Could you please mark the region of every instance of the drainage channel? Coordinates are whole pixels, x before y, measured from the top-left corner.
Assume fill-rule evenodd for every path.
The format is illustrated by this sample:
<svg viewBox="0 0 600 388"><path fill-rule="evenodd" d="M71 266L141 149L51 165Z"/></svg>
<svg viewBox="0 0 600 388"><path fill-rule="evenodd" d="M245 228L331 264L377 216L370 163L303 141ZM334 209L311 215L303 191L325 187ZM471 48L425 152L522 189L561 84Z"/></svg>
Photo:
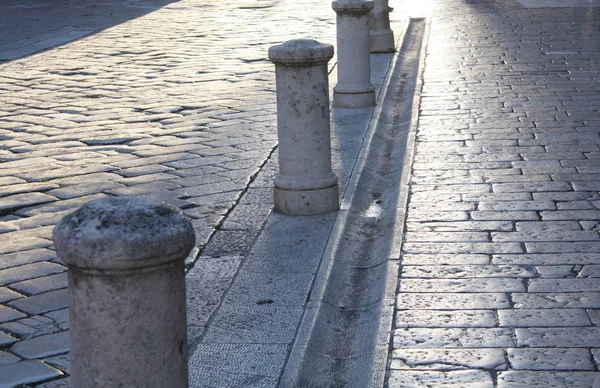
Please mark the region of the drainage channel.
<svg viewBox="0 0 600 388"><path fill-rule="evenodd" d="M412 146L416 119L415 96L420 75L420 66L427 24L425 19L411 19L387 87L369 145L364 148L353 177L316 279L306 311L280 383L281 387L382 387L384 383L398 271L398 264L405 204L406 185L412 153Z"/></svg>

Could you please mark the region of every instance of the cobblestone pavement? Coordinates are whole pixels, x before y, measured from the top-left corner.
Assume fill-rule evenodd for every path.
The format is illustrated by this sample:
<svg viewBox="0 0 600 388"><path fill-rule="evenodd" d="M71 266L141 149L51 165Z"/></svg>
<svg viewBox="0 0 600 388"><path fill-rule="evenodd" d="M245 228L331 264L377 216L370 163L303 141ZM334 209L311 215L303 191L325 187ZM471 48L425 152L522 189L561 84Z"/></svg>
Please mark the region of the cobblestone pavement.
<svg viewBox="0 0 600 388"><path fill-rule="evenodd" d="M62 216L92 199L113 195L132 195L153 198L180 207L193 220L198 246L186 263L193 268L188 275L189 311L205 319L189 322L191 346L198 339L272 207L271 187L276 149L274 66L267 59L267 48L292 38L307 37L330 43L335 41L335 15L328 2L283 0L146 2L104 3L106 9L86 0L55 3L61 15L75 15L63 25L53 24L33 2L29 12L38 12L47 24L35 26L37 35L25 28L11 38L6 26L19 29L22 25L2 16L1 44L5 59L47 48L74 38L101 28L101 32L45 52L0 64L0 387L22 384L44 387L68 386L68 326L66 269L54 253L51 238L52 228ZM121 7L137 18L118 25L124 18L110 19L105 12L121 12ZM1 6L19 7L15 1Z"/></svg>
<svg viewBox="0 0 600 388"><path fill-rule="evenodd" d="M400 387L600 387L600 232L600 8L543 8L526 10L514 1L451 1L430 2L431 21L405 231L390 364L389 386Z"/></svg>

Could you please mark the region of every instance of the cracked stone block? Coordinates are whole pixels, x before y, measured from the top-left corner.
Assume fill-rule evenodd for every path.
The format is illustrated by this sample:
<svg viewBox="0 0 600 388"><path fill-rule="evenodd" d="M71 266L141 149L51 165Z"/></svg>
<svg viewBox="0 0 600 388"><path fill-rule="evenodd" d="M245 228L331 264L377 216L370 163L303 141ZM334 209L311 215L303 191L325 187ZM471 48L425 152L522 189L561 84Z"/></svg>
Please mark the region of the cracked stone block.
<svg viewBox="0 0 600 388"><path fill-rule="evenodd" d="M69 329L69 320L70 320L68 308L64 308L66 309L61 309L44 314L44 317L54 320L54 325L57 325L59 329L64 331Z"/></svg>
<svg viewBox="0 0 600 388"><path fill-rule="evenodd" d="M10 364L0 365L0 386L9 387L19 386L23 384L34 383L39 382L63 375L60 371L38 360L28 360Z"/></svg>
<svg viewBox="0 0 600 388"><path fill-rule="evenodd" d="M47 357L69 352L69 332L60 332L58 333L48 334L33 338L20 341L13 345L10 349L11 352L21 357L28 359Z"/></svg>
<svg viewBox="0 0 600 388"><path fill-rule="evenodd" d="M9 322L0 325L0 328L17 336L21 339L33 338L41 335L53 333L59 331L59 329L55 324L53 320L49 318L41 316L32 316L32 317L21 319L17 321Z"/></svg>
<svg viewBox="0 0 600 388"><path fill-rule="evenodd" d="M67 354L64 354L48 358L46 358L42 361L47 364L50 365L55 368L58 369L67 374L70 374L70 362L69 353L65 353Z"/></svg>
<svg viewBox="0 0 600 388"><path fill-rule="evenodd" d="M523 370L595 370L595 365L588 349L557 349L553 348L537 349L519 349L513 348L508 350L508 359L512 369Z"/></svg>
<svg viewBox="0 0 600 388"><path fill-rule="evenodd" d="M16 308L29 314L39 314L68 307L68 289L64 289L56 290L43 293L24 298L19 299L9 303L10 306Z"/></svg>
<svg viewBox="0 0 600 388"><path fill-rule="evenodd" d="M404 349L396 349L392 350L390 367L392 370L401 369L436 370L440 371L447 370L474 369L503 370L507 369L507 364L505 358L503 349L446 349L442 348L426 349Z"/></svg>

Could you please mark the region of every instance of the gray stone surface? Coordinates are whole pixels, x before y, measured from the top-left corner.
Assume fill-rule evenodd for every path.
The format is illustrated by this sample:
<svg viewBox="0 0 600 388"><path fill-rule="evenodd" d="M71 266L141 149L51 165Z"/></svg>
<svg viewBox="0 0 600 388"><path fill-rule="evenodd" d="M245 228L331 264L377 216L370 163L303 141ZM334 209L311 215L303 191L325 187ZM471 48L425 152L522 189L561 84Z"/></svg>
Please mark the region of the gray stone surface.
<svg viewBox="0 0 600 388"><path fill-rule="evenodd" d="M59 286L65 269L55 255L47 232L66 214L90 199L127 192L180 206L193 218L198 247L186 262L194 277L189 277L190 329L198 345L222 301L268 299L284 288L278 285L245 295L249 282L228 297L226 292L248 262L253 283L264 269L280 270L279 260L260 265L246 260L270 212L271 193L251 198L251 191L271 187L276 164L274 76L266 48L290 39L310 36L324 42L334 42L334 13L327 2L259 1L252 2L134 1L98 4L84 0L47 3L6 0L0 6L5 25L0 30L0 100L0 195L3 201L0 223L0 304L28 316L0 323L0 341L4 352L19 343L63 332L68 328L65 291ZM600 293L596 283L600 254L597 241L599 198L598 91L597 9L577 0L553 1L435 1L418 3L394 0L392 17L399 20L408 15L430 15L429 44L422 85L408 208L402 276L401 289L395 304L411 326L422 311L423 325L486 323L491 310L507 328L401 327L396 337L404 364L390 374L390 385L405 386L591 387L599 385L597 371L586 369L599 360L596 345ZM217 343L231 367L210 375L210 356L195 364L203 373L191 373L215 386L274 386L288 346L239 344L224 352ZM64 354L12 365L0 373L20 383L44 387L64 387L67 382L53 366L66 370ZM332 139L334 169L345 189L355 159L337 151L358 152L363 136L341 132L333 113ZM28 55L76 39L94 30L96 34L36 55ZM301 299L303 291L280 297L285 303ZM245 362L255 363L242 373L232 370ZM357 114L348 114L342 123L362 121ZM240 354L263 354L267 363ZM281 285L293 277L268 277ZM516 333L517 344L508 340L505 331ZM413 338L433 347L414 347ZM338 69L330 63L331 78Z"/></svg>
<svg viewBox="0 0 600 388"><path fill-rule="evenodd" d="M590 387L598 385L596 338L599 302L597 268L599 259L597 162L592 157L598 153L598 112L591 107L599 102L597 75L598 54L595 44L598 28L583 28L589 36L574 38L574 31L598 14L598 8L575 9L584 4L573 1L521 1L536 10L529 10L513 0L468 2L429 2L421 6L403 1L395 11L428 15L431 21L412 170L406 220L391 355L389 386L410 387ZM498 362L477 364L488 354L494 354Z"/></svg>
<svg viewBox="0 0 600 388"><path fill-rule="evenodd" d="M62 219L53 231L57 255L69 265L69 305L71 318L69 332L62 332L53 336L70 334L72 363L71 368L73 386L80 386L92 381L105 385L162 385L187 386L188 382L185 278L184 261L195 244L194 232L190 221L178 209L146 199L131 197L118 197L93 201ZM15 354L24 354L22 349L28 342L41 341L44 336L20 342L12 347ZM50 356L55 354L29 354L29 358Z"/></svg>
<svg viewBox="0 0 600 388"><path fill-rule="evenodd" d="M11 387L18 386L24 384L41 382L62 375L62 373L58 370L37 360L28 360L24 361L5 365L0 365L0 383L2 386Z"/></svg>

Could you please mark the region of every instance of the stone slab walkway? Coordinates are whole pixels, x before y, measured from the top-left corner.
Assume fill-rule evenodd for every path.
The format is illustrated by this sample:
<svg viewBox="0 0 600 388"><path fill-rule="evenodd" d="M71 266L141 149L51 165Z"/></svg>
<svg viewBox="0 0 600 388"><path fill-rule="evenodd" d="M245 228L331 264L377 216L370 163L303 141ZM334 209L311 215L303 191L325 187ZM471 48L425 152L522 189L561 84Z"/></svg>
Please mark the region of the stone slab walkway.
<svg viewBox="0 0 600 388"><path fill-rule="evenodd" d="M599 387L600 283L597 270L600 258L600 8L524 8L518 3L510 1L434 1L429 3L431 22L407 212L389 372L389 387Z"/></svg>

